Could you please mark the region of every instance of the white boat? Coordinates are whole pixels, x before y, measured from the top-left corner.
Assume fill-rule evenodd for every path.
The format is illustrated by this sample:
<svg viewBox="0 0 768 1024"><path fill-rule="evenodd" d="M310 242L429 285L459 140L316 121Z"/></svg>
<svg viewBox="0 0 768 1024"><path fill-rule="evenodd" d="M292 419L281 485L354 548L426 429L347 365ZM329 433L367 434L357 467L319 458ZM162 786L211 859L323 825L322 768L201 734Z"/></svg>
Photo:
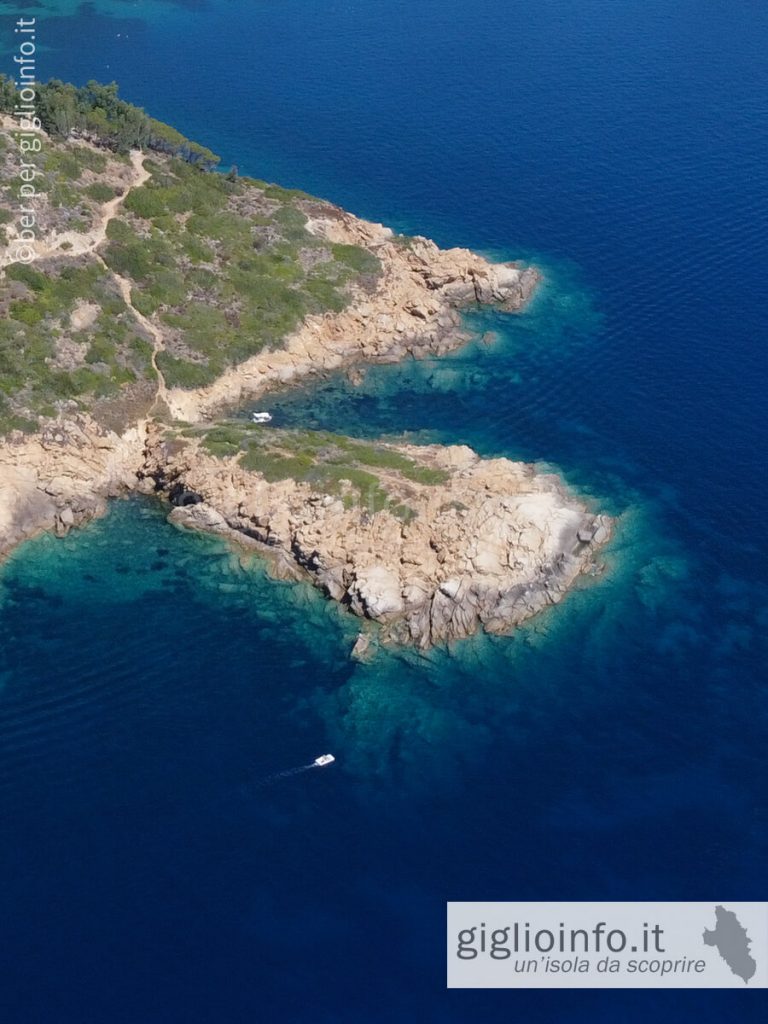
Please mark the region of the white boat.
<svg viewBox="0 0 768 1024"><path fill-rule="evenodd" d="M317 766L325 766L329 764L334 763L335 759L334 755L329 754L325 754L316 758L313 763Z"/></svg>
<svg viewBox="0 0 768 1024"><path fill-rule="evenodd" d="M268 412L254 412L252 415L252 421L255 423L266 423L272 421L272 415Z"/></svg>

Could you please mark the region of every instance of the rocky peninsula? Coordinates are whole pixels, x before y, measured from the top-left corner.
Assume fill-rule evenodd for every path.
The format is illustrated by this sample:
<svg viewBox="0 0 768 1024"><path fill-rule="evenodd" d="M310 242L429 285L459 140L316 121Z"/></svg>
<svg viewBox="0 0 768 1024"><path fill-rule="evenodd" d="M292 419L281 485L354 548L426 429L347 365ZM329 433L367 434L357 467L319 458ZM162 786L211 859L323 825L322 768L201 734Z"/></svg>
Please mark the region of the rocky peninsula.
<svg viewBox="0 0 768 1024"><path fill-rule="evenodd" d="M156 430L150 437L142 475L173 504L168 520L180 526L217 534L266 553L279 577L304 576L356 614L383 624L389 637L422 646L470 635L481 628L493 633L505 632L547 605L557 603L579 575L593 568L595 551L609 537L609 520L591 513L569 493L556 476L538 473L531 466L503 459L482 459L466 446L372 444L322 432L288 431L264 439L264 431L230 428L223 443L222 431L205 433Z"/></svg>
<svg viewBox="0 0 768 1024"><path fill-rule="evenodd" d="M237 419L237 405L270 389L344 367L443 354L468 340L460 311L484 303L515 314L525 306L539 279L534 268L491 262L465 249L442 250L426 239L400 236L307 195L229 173L225 176L197 166L214 155L172 138L178 152L163 152L167 136L154 127L143 150L89 132L88 111L121 101L94 88L66 93L87 111L64 132L40 133L38 232L30 259L15 260L13 123L6 116L0 131L0 181L3 195L0 258L0 349L5 381L0 408L0 554L44 529L61 535L104 512L108 498L149 492L168 502L171 524L212 533L263 553L276 576L309 579L353 613L381 624L386 638L423 647L483 630L503 633L563 596L581 574L595 572L597 552L610 535L610 523L569 492L560 479L507 459L483 459L467 448L365 442L324 432L278 430Z"/></svg>

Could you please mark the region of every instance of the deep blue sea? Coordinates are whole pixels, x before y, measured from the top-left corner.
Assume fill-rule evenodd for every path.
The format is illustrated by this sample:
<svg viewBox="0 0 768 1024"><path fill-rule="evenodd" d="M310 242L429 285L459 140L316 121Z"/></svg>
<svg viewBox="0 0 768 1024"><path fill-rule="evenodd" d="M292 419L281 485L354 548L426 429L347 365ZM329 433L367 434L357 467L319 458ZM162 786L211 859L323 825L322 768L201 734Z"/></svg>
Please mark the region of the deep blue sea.
<svg viewBox="0 0 768 1024"><path fill-rule="evenodd" d="M347 659L357 624L307 587L277 583L212 540L176 533L153 502L117 502L107 518L62 541L44 537L19 549L0 573L0 1013L7 1024L497 1024L765 1021L764 992L447 992L444 925L446 900L765 900L768 845L766 651L766 271L768 261L768 6L760 0L193 0L165 3L45 0L39 8L40 77L118 79L123 93L251 174L318 193L372 219L499 256L535 259L547 279L529 312L515 319L487 313L473 317L478 333L496 333L443 360L373 369L358 388L339 377L273 399L275 422L452 442L552 465L619 520L605 575L508 639L477 638L427 655L391 651L365 667ZM328 750L338 757L333 768L274 778Z"/></svg>

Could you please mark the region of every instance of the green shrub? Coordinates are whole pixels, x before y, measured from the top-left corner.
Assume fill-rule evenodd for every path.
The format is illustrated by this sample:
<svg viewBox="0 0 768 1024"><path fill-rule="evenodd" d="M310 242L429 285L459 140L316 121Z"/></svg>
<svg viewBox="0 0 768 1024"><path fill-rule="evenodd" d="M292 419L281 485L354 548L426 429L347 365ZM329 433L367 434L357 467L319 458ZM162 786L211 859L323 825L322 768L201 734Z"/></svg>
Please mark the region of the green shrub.
<svg viewBox="0 0 768 1024"><path fill-rule="evenodd" d="M218 365L195 363L172 356L166 352L159 352L157 358L157 363L169 387L190 388L202 387L213 382L220 374L222 368Z"/></svg>
<svg viewBox="0 0 768 1024"><path fill-rule="evenodd" d="M48 152L45 159L45 171L54 173L64 180L71 181L78 181L86 165L78 158L80 154L68 149L62 149Z"/></svg>
<svg viewBox="0 0 768 1024"><path fill-rule="evenodd" d="M218 213L193 213L187 223L187 230L206 239L213 239L233 245L249 245L251 238L251 228L247 221L240 217L228 212Z"/></svg>
<svg viewBox="0 0 768 1024"><path fill-rule="evenodd" d="M115 272L139 282L150 280L156 276L160 267L172 268L175 262L172 249L163 239L155 237L143 238L131 231L129 235L119 230L122 236L119 241L113 237L104 251L104 260Z"/></svg>
<svg viewBox="0 0 768 1024"><path fill-rule="evenodd" d="M367 250L354 245L334 243L331 248L334 259L349 267L356 272L362 274L378 274L381 270L381 265L379 259Z"/></svg>
<svg viewBox="0 0 768 1024"><path fill-rule="evenodd" d="M283 455L254 446L241 456L240 463L245 469L261 473L267 481L272 482L288 479L303 480L314 464L309 454Z"/></svg>
<svg viewBox="0 0 768 1024"><path fill-rule="evenodd" d="M97 151L84 146L76 147L77 158L82 166L96 173L102 173L106 170L108 162L107 157L103 154Z"/></svg>
<svg viewBox="0 0 768 1024"><path fill-rule="evenodd" d="M105 203L115 198L117 192L114 187L101 182L95 182L85 188L85 193L96 202L101 203Z"/></svg>
<svg viewBox="0 0 768 1024"><path fill-rule="evenodd" d="M312 199L313 197L298 189L290 189L274 184L269 184L253 179L243 179L262 188L265 196L270 199L276 200L282 203L287 203L294 199Z"/></svg>
<svg viewBox="0 0 768 1024"><path fill-rule="evenodd" d="M90 344L86 356L86 362L90 364L99 363L111 363L115 360L117 351L115 343L110 338L103 336L95 336Z"/></svg>
<svg viewBox="0 0 768 1024"><path fill-rule="evenodd" d="M131 227L126 221L119 218L112 218L107 225L106 232L107 239L118 242L126 242L134 240L137 236Z"/></svg>
<svg viewBox="0 0 768 1024"><path fill-rule="evenodd" d="M36 292L42 291L46 285L46 276L27 264L17 263L9 265L6 271L6 275L11 279L21 282Z"/></svg>
<svg viewBox="0 0 768 1024"><path fill-rule="evenodd" d="M187 231L181 234L180 243L182 251L190 260L200 263L212 263L215 257L215 253L212 247L206 244L204 240Z"/></svg>
<svg viewBox="0 0 768 1024"><path fill-rule="evenodd" d="M306 282L304 289L315 301L320 311L328 310L338 312L344 308L348 301L347 297L338 289L335 283L323 277L311 277Z"/></svg>
<svg viewBox="0 0 768 1024"><path fill-rule="evenodd" d="M291 241L303 241L310 237L306 229L307 216L291 205L285 205L278 209L273 216L273 222L280 227L282 236Z"/></svg>
<svg viewBox="0 0 768 1024"><path fill-rule="evenodd" d="M31 326L40 323L43 319L45 315L45 310L31 302L23 301L13 303L10 312L11 317L21 323Z"/></svg>

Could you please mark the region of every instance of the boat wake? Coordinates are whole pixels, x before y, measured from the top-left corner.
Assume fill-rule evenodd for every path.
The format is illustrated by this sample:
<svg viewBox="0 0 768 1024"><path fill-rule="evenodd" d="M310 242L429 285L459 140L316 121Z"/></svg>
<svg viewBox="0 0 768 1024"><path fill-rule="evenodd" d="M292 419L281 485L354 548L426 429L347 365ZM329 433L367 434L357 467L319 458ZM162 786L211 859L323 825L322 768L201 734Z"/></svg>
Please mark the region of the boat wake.
<svg viewBox="0 0 768 1024"><path fill-rule="evenodd" d="M324 754L315 759L312 763L270 774L255 782L254 784L256 788L263 788L314 769L324 767L335 762L335 757L330 754Z"/></svg>

